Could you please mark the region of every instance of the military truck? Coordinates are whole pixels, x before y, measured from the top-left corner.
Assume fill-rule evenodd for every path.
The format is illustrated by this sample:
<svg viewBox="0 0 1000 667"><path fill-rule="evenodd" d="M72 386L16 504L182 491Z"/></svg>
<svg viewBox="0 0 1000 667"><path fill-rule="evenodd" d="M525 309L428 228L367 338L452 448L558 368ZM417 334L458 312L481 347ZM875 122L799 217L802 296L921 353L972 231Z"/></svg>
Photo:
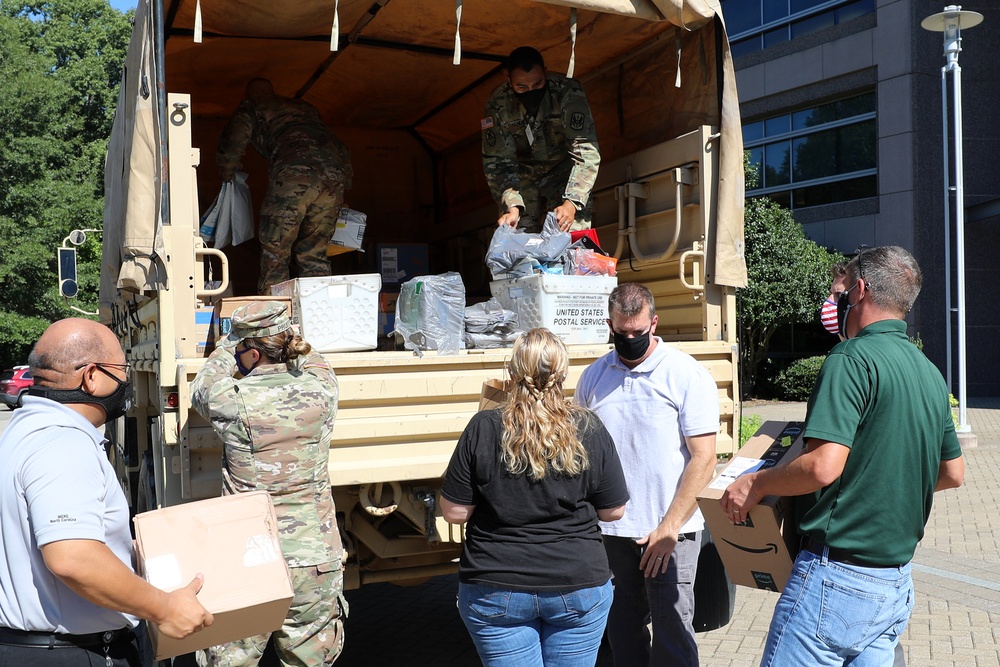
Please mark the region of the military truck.
<svg viewBox="0 0 1000 667"><path fill-rule="evenodd" d="M480 119L489 92L506 79L502 60L516 46L531 45L543 53L548 67L581 80L593 110L603 159L594 195L594 228L602 246L619 258L619 281L641 281L652 288L658 303L658 336L702 361L717 382L721 404L718 451L733 452L739 419L735 287L744 284L742 143L732 61L718 3L713 0L299 0L295 2L139 0L107 160L100 317L118 333L135 370L135 406L114 428L113 459L135 512L219 495L222 446L207 422L191 410L189 384L207 356L202 317L222 294L251 295L256 289L259 246L253 241L220 250L205 246L199 235L199 212L207 209L221 185L213 162L217 140L251 78L267 77L278 93L311 102L352 152L355 177L346 201L369 216L365 244L425 242L430 248L429 273L460 271L470 299L490 296L483 252L496 226L497 211L482 173ZM454 356L391 350L325 354L340 379L340 408L331 445L329 471L347 556L346 587L383 581L412 582L456 570L462 532L441 519L436 496L455 443L478 406L484 380L501 377L508 350L464 350ZM571 346L570 391L586 366L612 348L600 345ZM250 151L243 161L257 205L266 189L266 164ZM341 273L364 272L371 253L334 257Z"/></svg>

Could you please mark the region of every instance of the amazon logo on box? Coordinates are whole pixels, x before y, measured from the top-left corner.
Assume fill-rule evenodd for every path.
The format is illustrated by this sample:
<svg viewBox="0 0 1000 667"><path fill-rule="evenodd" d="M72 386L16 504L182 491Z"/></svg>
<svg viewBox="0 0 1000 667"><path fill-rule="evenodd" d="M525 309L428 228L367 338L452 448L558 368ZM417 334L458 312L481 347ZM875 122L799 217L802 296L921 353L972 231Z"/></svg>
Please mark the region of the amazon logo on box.
<svg viewBox="0 0 1000 667"><path fill-rule="evenodd" d="M793 499L769 496L752 509L744 522L734 525L722 511L719 500L730 483L743 473L787 464L804 450L802 422L765 422L697 497L699 505L730 579L736 584L759 589L780 591L788 580L793 562L798 552L798 538L793 515Z"/></svg>

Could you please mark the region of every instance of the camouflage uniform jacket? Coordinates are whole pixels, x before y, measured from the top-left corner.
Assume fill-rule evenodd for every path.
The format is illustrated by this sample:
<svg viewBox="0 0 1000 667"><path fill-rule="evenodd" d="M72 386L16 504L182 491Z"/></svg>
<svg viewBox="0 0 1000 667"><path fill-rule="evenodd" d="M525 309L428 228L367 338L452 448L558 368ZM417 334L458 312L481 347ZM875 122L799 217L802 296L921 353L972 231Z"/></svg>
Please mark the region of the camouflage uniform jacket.
<svg viewBox="0 0 1000 667"><path fill-rule="evenodd" d="M269 176L272 182L285 167L307 167L326 172L332 170L349 189L353 175L349 150L327 127L316 108L305 102L275 95L243 100L227 125L219 141L216 158L217 164L222 171L234 171L239 164L248 142L268 161Z"/></svg>
<svg viewBox="0 0 1000 667"><path fill-rule="evenodd" d="M600 158L594 121L584 92L579 82L556 73L547 72L547 94L543 97L535 118L531 118L507 81L496 89L487 102L482 123L482 151L485 175L502 214L511 206L525 206L518 190L526 183L536 183L546 175L559 176L560 182L565 182L563 198L572 201L579 209L587 204L598 173Z"/></svg>
<svg viewBox="0 0 1000 667"><path fill-rule="evenodd" d="M341 558L341 546L328 472L329 447L336 414L339 390L335 374L319 354L312 352L290 364L260 365L244 378L235 380L236 361L230 349L219 348L209 358L191 384L192 404L199 414L209 420L224 443L224 495L254 490L268 490L274 502L283 553L290 567L312 566L337 561Z"/></svg>

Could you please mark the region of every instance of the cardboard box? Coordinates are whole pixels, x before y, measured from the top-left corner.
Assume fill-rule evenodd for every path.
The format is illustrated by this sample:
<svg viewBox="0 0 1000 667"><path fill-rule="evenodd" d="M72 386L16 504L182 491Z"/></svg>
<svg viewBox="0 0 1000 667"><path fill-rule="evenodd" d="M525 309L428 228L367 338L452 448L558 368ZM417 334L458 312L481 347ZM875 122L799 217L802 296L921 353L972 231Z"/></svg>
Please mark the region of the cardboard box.
<svg viewBox="0 0 1000 667"><path fill-rule="evenodd" d="M196 308L195 313L195 336L196 352L198 356L206 356L214 350L218 333L215 323L215 307L210 305Z"/></svg>
<svg viewBox="0 0 1000 667"><path fill-rule="evenodd" d="M739 475L788 463L804 451L803 422L769 422L764 423L717 476L698 496L698 503L732 583L749 587L780 592L788 580L793 562L799 551L799 541L794 522L793 498L768 496L750 510L749 515L744 523L734 525L724 513L719 502L725 490Z"/></svg>
<svg viewBox="0 0 1000 667"><path fill-rule="evenodd" d="M176 640L161 634L153 623L148 624L157 661L212 646L273 631L281 627L288 612L293 595L289 572L281 551L273 505L266 491L255 491L174 506L137 515L134 519L139 573L151 584L167 592L186 586L199 573L204 574L204 585L197 598L215 616L213 625L182 640Z"/></svg>
<svg viewBox="0 0 1000 667"><path fill-rule="evenodd" d="M378 244L376 254L377 267L383 284L398 285L415 277L429 274L428 244Z"/></svg>
<svg viewBox="0 0 1000 667"><path fill-rule="evenodd" d="M378 274L354 274L339 276L322 276L298 278L271 286L270 290L273 294L291 298L292 306L292 322L299 325L301 335L316 350L322 353L373 350L377 348L378 320L378 298L381 282Z"/></svg>
<svg viewBox="0 0 1000 667"><path fill-rule="evenodd" d="M240 307L259 301L276 301L285 303L285 313L291 315L291 301L290 297L274 296L258 296L243 296L222 298L215 306L213 321L215 339L219 340L227 336L231 330L231 318L234 311Z"/></svg>

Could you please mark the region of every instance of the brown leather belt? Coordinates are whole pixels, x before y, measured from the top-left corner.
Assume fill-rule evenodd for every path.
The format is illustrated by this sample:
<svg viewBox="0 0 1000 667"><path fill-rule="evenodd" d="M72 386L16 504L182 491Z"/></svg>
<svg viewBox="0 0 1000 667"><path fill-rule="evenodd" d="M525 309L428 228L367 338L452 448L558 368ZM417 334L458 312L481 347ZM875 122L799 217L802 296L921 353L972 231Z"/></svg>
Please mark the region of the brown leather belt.
<svg viewBox="0 0 1000 667"><path fill-rule="evenodd" d="M84 634L68 634L18 630L0 627L0 644L19 646L36 646L52 648L62 647L95 648L99 649L122 642L131 642L135 636L132 628L125 628L104 632Z"/></svg>
<svg viewBox="0 0 1000 667"><path fill-rule="evenodd" d="M834 561L845 564L859 567L874 568L897 568L901 566L897 565L890 565L878 564L863 560L849 554L844 550L832 547L828 547L812 539L805 538L802 549L806 551L822 557L824 548L828 549L828 559Z"/></svg>

